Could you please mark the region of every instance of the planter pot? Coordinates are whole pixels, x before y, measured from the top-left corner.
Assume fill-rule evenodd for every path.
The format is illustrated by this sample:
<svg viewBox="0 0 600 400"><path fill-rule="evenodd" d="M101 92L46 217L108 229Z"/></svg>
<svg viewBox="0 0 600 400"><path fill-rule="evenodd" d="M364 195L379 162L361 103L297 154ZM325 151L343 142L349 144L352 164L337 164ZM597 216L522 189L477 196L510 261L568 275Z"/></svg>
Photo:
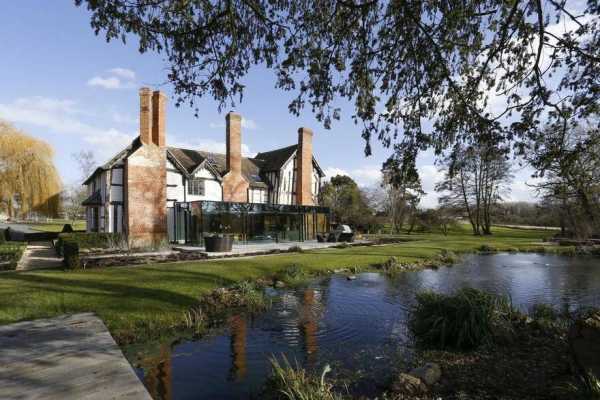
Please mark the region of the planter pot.
<svg viewBox="0 0 600 400"><path fill-rule="evenodd" d="M230 236L217 237L216 235L211 237L204 237L205 249L208 252L229 252L232 250L233 238Z"/></svg>

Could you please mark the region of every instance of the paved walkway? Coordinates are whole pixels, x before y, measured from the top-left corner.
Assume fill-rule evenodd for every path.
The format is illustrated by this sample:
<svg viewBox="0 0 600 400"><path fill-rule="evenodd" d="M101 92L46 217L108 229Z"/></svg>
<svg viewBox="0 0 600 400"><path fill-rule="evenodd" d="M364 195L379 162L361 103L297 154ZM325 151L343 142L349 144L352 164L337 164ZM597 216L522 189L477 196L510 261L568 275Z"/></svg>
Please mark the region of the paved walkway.
<svg viewBox="0 0 600 400"><path fill-rule="evenodd" d="M329 248L330 247L339 246L342 242L319 242L315 240L299 242L283 242L277 243L271 242L263 243L233 244L231 252L206 252L207 258L216 258L234 256L239 256L250 255L258 253L266 253L275 250L285 251L292 247L299 247L305 250ZM172 249L184 251L194 251L205 252L205 248L200 246L180 245L174 245ZM362 244L370 242L365 240L356 240L353 244Z"/></svg>
<svg viewBox="0 0 600 400"><path fill-rule="evenodd" d="M88 400L109 399L152 400L145 388L139 380L101 320L91 313L87 313L18 323L0 327L0 400L23 400L36 399L55 400L84 399Z"/></svg>
<svg viewBox="0 0 600 400"><path fill-rule="evenodd" d="M19 271L39 269L50 268L60 268L63 266L62 259L57 256L55 250L50 242L30 242L27 247L17 266L16 270Z"/></svg>

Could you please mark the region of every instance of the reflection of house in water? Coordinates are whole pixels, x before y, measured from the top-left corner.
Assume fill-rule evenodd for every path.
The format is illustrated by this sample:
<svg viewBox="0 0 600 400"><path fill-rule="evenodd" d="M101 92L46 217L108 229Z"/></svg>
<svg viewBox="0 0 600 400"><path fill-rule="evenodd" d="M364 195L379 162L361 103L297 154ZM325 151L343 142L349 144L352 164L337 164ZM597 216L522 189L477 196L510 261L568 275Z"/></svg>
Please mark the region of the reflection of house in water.
<svg viewBox="0 0 600 400"><path fill-rule="evenodd" d="M230 379L236 381L242 380L246 375L247 371L246 348L246 340L247 322L243 315L234 315L229 318L229 322L231 334L231 346L232 366L230 372Z"/></svg>
<svg viewBox="0 0 600 400"><path fill-rule="evenodd" d="M171 356L171 349L170 345L161 345L159 355L154 357L150 357L143 360L144 368L145 372L144 377L144 383L148 391L153 399L170 400L172 399L172 379ZM147 368L144 366L146 365L150 366Z"/></svg>
<svg viewBox="0 0 600 400"><path fill-rule="evenodd" d="M316 360L316 355L318 348L318 343L317 339L319 315L322 309L319 303L320 297L317 291L311 288L306 288L303 293L303 299L302 306L300 310L300 326L304 339L304 347L306 354L306 363L311 366Z"/></svg>

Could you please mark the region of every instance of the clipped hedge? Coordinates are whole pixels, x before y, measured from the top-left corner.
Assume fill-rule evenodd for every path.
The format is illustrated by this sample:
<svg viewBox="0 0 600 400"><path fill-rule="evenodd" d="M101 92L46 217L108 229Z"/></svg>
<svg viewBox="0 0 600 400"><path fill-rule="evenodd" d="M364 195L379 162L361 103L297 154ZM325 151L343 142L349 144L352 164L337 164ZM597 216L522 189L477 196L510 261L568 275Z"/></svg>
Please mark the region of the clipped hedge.
<svg viewBox="0 0 600 400"><path fill-rule="evenodd" d="M81 264L79 254L79 244L74 241L64 241L63 244L64 264L67 269L75 270L81 268Z"/></svg>
<svg viewBox="0 0 600 400"><path fill-rule="evenodd" d="M6 236L6 230L4 229L0 229L0 245L4 244L7 241Z"/></svg>
<svg viewBox="0 0 600 400"><path fill-rule="evenodd" d="M60 257L64 255L64 244L67 242L77 243L79 249L103 248L101 249L109 248L115 245L115 243L120 243L123 239L123 235L119 233L91 233L75 232L73 233L63 233L59 234L55 247L57 253Z"/></svg>
<svg viewBox="0 0 600 400"><path fill-rule="evenodd" d="M14 270L22 256L26 248L26 246L22 243L5 242L5 243L0 244L0 270Z"/></svg>

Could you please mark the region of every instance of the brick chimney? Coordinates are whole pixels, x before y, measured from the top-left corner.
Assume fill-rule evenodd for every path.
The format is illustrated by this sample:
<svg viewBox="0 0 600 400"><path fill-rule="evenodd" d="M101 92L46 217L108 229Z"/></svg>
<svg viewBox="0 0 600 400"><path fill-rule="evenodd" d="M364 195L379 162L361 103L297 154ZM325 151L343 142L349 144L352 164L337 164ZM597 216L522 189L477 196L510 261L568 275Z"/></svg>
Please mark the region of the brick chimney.
<svg viewBox="0 0 600 400"><path fill-rule="evenodd" d="M141 88L140 93L140 138L142 145L129 154L125 160L124 167L124 196L126 200L124 206L124 217L128 242L132 248L140 248L159 245L167 239L166 200L166 157L165 138L165 119L166 99L165 95L157 91L153 93L149 88Z"/></svg>
<svg viewBox="0 0 600 400"><path fill-rule="evenodd" d="M299 205L314 205L312 193L312 181L313 169L312 160L313 156L312 143L313 133L311 129L302 127L298 131L298 147L296 159L297 170L296 179L296 203Z"/></svg>
<svg viewBox="0 0 600 400"><path fill-rule="evenodd" d="M232 202L248 202L248 192L249 184L243 176L242 171L241 136L241 115L233 112L229 112L226 117L226 164L227 172L223 178L222 184L223 188L223 201Z"/></svg>
<svg viewBox="0 0 600 400"><path fill-rule="evenodd" d="M153 110L152 93L150 89L146 87L142 87L139 92L140 100L140 139L143 144L152 144L152 133L153 129L152 125L153 119Z"/></svg>
<svg viewBox="0 0 600 400"><path fill-rule="evenodd" d="M165 147L166 143L165 133L166 119L166 96L163 92L159 91L154 91L152 95L152 142L156 145L160 147Z"/></svg>

